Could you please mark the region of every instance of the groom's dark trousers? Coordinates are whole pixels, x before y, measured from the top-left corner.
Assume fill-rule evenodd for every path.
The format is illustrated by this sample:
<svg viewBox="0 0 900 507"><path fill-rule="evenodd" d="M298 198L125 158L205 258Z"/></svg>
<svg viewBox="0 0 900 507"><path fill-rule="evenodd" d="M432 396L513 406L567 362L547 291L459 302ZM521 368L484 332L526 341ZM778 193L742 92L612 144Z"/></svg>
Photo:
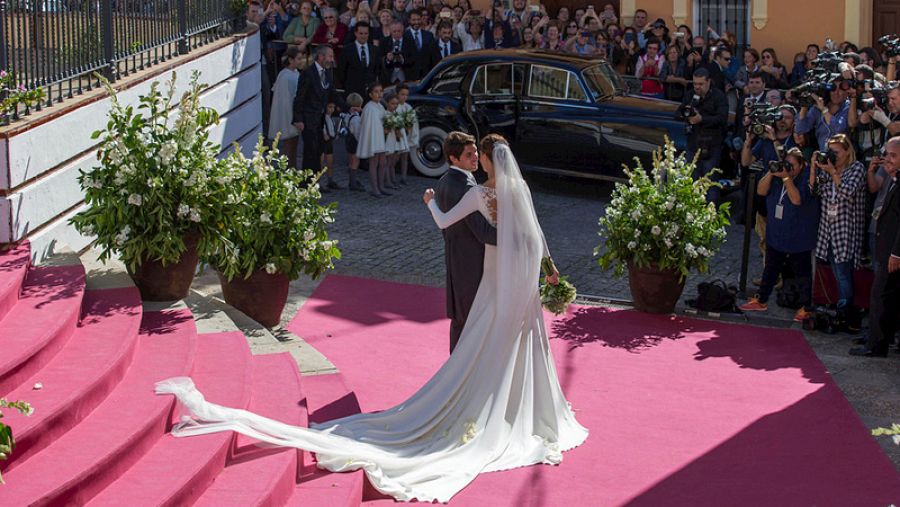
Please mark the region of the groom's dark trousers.
<svg viewBox="0 0 900 507"><path fill-rule="evenodd" d="M450 352L452 353L458 342L468 316L483 274L484 262L485 244L497 245L497 230L478 212L474 212L462 220L443 230L445 245L447 308L447 315L451 319L450 338ZM462 171L452 168L439 180L434 193L439 209L443 212L447 212L455 206L475 182Z"/></svg>

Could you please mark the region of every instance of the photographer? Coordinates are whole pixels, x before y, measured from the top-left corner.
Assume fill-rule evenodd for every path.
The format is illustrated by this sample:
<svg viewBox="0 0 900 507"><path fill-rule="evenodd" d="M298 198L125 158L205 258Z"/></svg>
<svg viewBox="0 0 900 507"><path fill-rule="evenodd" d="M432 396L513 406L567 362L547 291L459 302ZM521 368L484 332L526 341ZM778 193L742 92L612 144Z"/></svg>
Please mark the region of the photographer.
<svg viewBox="0 0 900 507"><path fill-rule="evenodd" d="M802 321L808 317L811 302L812 252L816 244L816 227L818 207L807 183L809 176L806 162L800 149L793 148L788 151L784 160L772 160L759 183L757 194L765 197L765 205L769 219L769 224L765 232L766 248L763 274L758 294L739 308L743 311L764 311L768 309L767 302L785 266L789 264L794 277L799 281L799 308L794 317L794 321Z"/></svg>
<svg viewBox="0 0 900 507"><path fill-rule="evenodd" d="M813 158L813 169L810 173L810 184L820 198L821 208L816 257L830 263L838 286L838 311L846 313L852 309L854 297L854 271L860 264L865 231L866 181L864 165L856 159L851 142L845 134L839 134L828 139L825 144L827 151L817 152Z"/></svg>
<svg viewBox="0 0 900 507"><path fill-rule="evenodd" d="M687 123L687 157L690 161L699 153L694 177L698 178L707 175L719 165L728 118L728 102L723 91L712 87L709 71L703 67L693 72L693 94L686 94L685 100L678 111L679 117ZM719 191L718 187L711 187L706 198L711 202L718 203Z"/></svg>
<svg viewBox="0 0 900 507"><path fill-rule="evenodd" d="M887 90L888 106L888 117L890 121L887 126L888 131L890 136L900 135L900 87L898 87L896 82L891 82L886 88Z"/></svg>
<svg viewBox="0 0 900 507"><path fill-rule="evenodd" d="M854 143L858 149L858 157L866 166L872 160L876 152L884 143L887 137L887 126L891 121L882 108L886 106L886 93L874 79L874 70L865 65L860 65L855 70L854 82L847 82L850 105L848 117L848 124L852 130Z"/></svg>
<svg viewBox="0 0 900 507"><path fill-rule="evenodd" d="M836 135L849 133L849 127L848 120L850 105L847 91L838 86L834 86L834 90L830 90L827 103L818 93L813 96L815 106L811 108L805 105L800 108L799 119L796 125L797 132L804 134L814 130L820 150L826 150L829 140Z"/></svg>

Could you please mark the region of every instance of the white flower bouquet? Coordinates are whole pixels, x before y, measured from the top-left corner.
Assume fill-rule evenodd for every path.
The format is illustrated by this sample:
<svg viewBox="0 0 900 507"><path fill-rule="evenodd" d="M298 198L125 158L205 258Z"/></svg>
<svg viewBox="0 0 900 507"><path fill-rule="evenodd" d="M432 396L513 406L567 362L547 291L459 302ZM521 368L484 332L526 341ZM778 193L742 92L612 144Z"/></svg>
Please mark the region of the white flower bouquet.
<svg viewBox="0 0 900 507"><path fill-rule="evenodd" d="M574 286L568 280L568 276L560 276L557 284L541 283L539 292L542 304L547 310L557 315L564 313L568 307L577 298L577 292ZM548 257L543 259L541 265L544 275L549 276L554 273L555 268L551 259Z"/></svg>
<svg viewBox="0 0 900 507"><path fill-rule="evenodd" d="M695 161L686 160L683 153L676 155L675 145L667 139L665 147L653 155L653 170L648 175L637 158L635 169L624 167L629 182L616 184L612 199L599 223L601 228L600 235L606 240L594 250L599 257L598 264L604 269L614 268L617 275L624 275L626 264L632 263L638 266L656 265L660 269L677 271L685 278L693 268L701 272L708 271L710 259L725 240L728 221L728 203L718 207L706 201L707 189L716 184L707 176L694 180Z"/></svg>

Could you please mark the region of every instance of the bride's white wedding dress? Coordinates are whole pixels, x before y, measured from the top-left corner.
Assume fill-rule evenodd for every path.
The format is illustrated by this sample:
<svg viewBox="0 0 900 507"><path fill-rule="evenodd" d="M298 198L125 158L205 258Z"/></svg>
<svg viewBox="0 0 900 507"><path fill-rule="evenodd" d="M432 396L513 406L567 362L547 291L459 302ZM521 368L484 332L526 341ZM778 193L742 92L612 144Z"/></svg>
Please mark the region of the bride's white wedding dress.
<svg viewBox="0 0 900 507"><path fill-rule="evenodd" d="M508 146L499 144L494 152L497 190L476 186L448 214L441 213L432 201L429 208L442 229L476 211L498 226L498 245L486 247L483 277L460 340L451 357L427 383L406 401L382 412L355 415L303 428L282 423L241 410L222 407L205 401L189 378L170 379L157 384L156 393L173 393L194 415L174 428L173 435L184 436L232 430L269 443L300 448L316 453L318 467L337 472L364 469L373 487L397 499L446 502L482 472L499 471L538 463L559 464L562 452L582 444L589 432L577 422L562 392L551 354L538 291L541 259L546 247L527 187Z"/></svg>

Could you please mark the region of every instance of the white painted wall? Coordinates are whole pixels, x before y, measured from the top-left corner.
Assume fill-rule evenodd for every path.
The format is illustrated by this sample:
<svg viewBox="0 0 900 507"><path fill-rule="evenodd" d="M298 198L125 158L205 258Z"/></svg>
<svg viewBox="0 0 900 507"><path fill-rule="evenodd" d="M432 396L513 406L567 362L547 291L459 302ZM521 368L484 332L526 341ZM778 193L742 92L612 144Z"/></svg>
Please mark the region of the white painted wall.
<svg viewBox="0 0 900 507"><path fill-rule="evenodd" d="M88 170L96 164L97 141L90 139L92 132L105 126L110 100L105 98L78 108L60 117L6 139L0 139L0 189L13 191L0 198L0 244L26 238L31 240L33 256L39 260L66 246L78 251L87 246L91 239L80 235L66 222L83 207L83 195L76 181L80 169ZM231 150L231 144L237 140L243 151L249 152L262 130L261 117L259 38L254 35L235 39L233 43L190 61L174 69L178 74L176 97L188 87L191 73L195 70L201 71L201 81L209 85L201 97L201 105L216 109L220 115L220 123L210 129L210 140L223 146L223 154ZM171 76L167 71L118 93L120 103L137 105L139 96L148 92L152 81L165 82Z"/></svg>

